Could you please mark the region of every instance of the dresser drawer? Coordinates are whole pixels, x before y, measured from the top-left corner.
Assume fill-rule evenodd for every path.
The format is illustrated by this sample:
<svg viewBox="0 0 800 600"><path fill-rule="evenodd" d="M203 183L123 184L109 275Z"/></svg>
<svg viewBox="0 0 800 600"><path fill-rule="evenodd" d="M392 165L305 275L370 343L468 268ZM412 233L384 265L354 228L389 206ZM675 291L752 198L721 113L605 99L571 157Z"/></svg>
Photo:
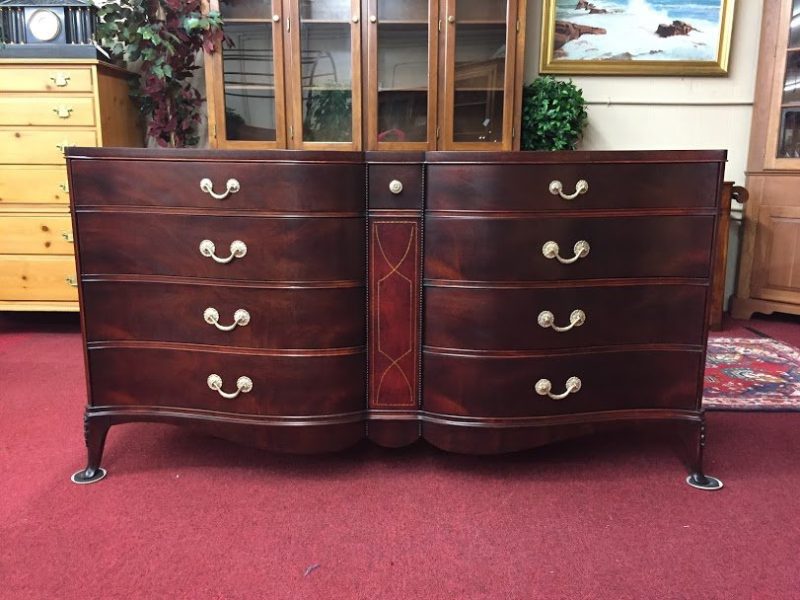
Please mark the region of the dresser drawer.
<svg viewBox="0 0 800 600"><path fill-rule="evenodd" d="M365 352L316 356L265 356L230 352L162 349L104 348L89 350L89 365L92 376L91 397L93 406L148 406L177 407L254 415L271 415L292 416L338 414L359 411L365 408ZM253 385L251 392L240 393L234 398L223 398L219 392L209 388L208 377L214 373L222 378L222 392L233 395L237 390L237 380L243 376L250 378Z"/></svg>
<svg viewBox="0 0 800 600"><path fill-rule="evenodd" d="M197 284L83 280L83 302L87 341L120 340L142 340L180 342L254 348L312 349L356 347L366 345L364 287L329 288L322 287L281 289L268 287ZM217 312L219 326L229 327L236 322L234 315L239 309L247 312L247 324L225 331L204 320L204 314L210 307Z"/></svg>
<svg viewBox="0 0 800 600"><path fill-rule="evenodd" d="M713 235L714 218L710 216L606 217L494 219L429 216L426 220L425 277L431 279L481 281L517 281L668 276L702 278L708 277ZM580 240L589 243L589 253L570 264L562 264L555 258L545 258L543 248L549 242L556 242L563 260L575 258L575 246Z"/></svg>
<svg viewBox="0 0 800 600"><path fill-rule="evenodd" d="M59 167L10 165L0 165L0 205L15 203L50 204L68 204L69 200L67 172L64 166Z"/></svg>
<svg viewBox="0 0 800 600"><path fill-rule="evenodd" d="M46 214L30 216L25 216L0 213L0 254L49 254L72 255L74 249L71 218L67 215L50 215Z"/></svg>
<svg viewBox="0 0 800 600"><path fill-rule="evenodd" d="M365 212L364 190L366 173L364 164L332 164L256 162L140 160L104 161L102 170L97 168L95 161L84 159L69 159L77 205L189 207L284 212ZM217 199L202 190L200 184L206 178L212 183L211 191L217 195L226 195L225 199ZM238 183L238 191L228 193L228 183L232 179ZM116 190L114 194L107 194L108 189ZM232 182L230 190L237 189Z"/></svg>
<svg viewBox="0 0 800 600"><path fill-rule="evenodd" d="M661 164L657 163L585 164L544 164L430 165L429 170L427 207L432 210L521 211L552 211L620 208L649 208L712 207L716 205L719 171L719 163L701 163ZM588 190L573 199L565 199L560 195L551 193L550 185L557 181L564 196L574 194L581 179L588 184Z"/></svg>
<svg viewBox="0 0 800 600"><path fill-rule="evenodd" d="M0 96L0 125L23 126L93 126L95 122L94 101L92 97L49 96L43 97L36 97Z"/></svg>
<svg viewBox="0 0 800 600"><path fill-rule="evenodd" d="M1 255L0 260L0 300L31 300L78 301L75 259L71 256L31 256Z"/></svg>
<svg viewBox="0 0 800 600"><path fill-rule="evenodd" d="M361 217L345 218L310 217L294 218L210 216L124 212L79 212L77 217L82 267L84 274L120 274L171 275L243 280L278 281L363 281L365 277L365 221ZM223 260L231 257L233 242L245 242L246 254L223 265L201 253L200 246L207 239L215 245L215 255Z"/></svg>
<svg viewBox="0 0 800 600"><path fill-rule="evenodd" d="M2 128L0 132L0 163L11 164L44 164L63 165L65 160L62 149L67 146L96 146L98 141L95 131L69 128L49 130L40 130L20 128Z"/></svg>
<svg viewBox="0 0 800 600"><path fill-rule="evenodd" d="M698 387L703 367L701 351L664 351L603 352L539 357L480 357L424 352L424 410L436 413L482 417L527 417L618 410L645 409L698 409ZM551 393L557 395L566 392L566 382L573 377L580 378L580 390L559 400L538 394L534 388L539 380L546 379L552 383Z"/></svg>
<svg viewBox="0 0 800 600"><path fill-rule="evenodd" d="M425 346L439 348L512 351L631 344L663 343L701 345L702 341L707 286L667 284L663 285L622 285L524 289L502 288L495 289L444 287L430 286L425 288ZM560 328L572 327L567 331L556 331L549 323Z"/></svg>
<svg viewBox="0 0 800 600"><path fill-rule="evenodd" d="M55 65L53 66L28 66L22 67L0 66L0 90L7 92L92 92L93 86L92 67L63 67Z"/></svg>

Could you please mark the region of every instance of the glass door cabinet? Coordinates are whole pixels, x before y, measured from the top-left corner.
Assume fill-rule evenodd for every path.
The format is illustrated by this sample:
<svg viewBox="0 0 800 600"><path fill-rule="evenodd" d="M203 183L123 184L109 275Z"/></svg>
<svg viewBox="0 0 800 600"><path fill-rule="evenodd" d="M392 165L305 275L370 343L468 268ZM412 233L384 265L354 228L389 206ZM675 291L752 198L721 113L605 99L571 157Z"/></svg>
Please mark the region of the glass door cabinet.
<svg viewBox="0 0 800 600"><path fill-rule="evenodd" d="M524 38L525 1L518 0L209 0L209 9L221 11L228 42L222 50L205 57L210 146L222 148L279 148L377 150L487 149L518 150Z"/></svg>

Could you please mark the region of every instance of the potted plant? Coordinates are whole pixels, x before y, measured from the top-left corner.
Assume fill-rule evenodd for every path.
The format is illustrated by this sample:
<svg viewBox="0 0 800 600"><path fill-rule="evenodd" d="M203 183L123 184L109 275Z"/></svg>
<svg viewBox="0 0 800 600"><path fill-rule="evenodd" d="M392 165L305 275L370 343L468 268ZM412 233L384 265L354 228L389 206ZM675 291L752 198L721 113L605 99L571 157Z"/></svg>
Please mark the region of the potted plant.
<svg viewBox="0 0 800 600"><path fill-rule="evenodd" d="M161 146L177 147L195 145L199 142L198 125L201 119L199 109L204 100L199 92L191 83L192 74L199 68L195 63L198 52L204 50L211 52L219 47L224 37L221 28L221 17L217 11L202 12L200 0L107 0L98 9L98 40L111 54L113 58L138 65L139 77L132 80L131 95L139 105L148 122L147 135Z"/></svg>
<svg viewBox="0 0 800 600"><path fill-rule="evenodd" d="M585 101L581 90L570 81L559 81L550 76L541 76L523 88L521 147L524 150L574 150L581 138L588 119Z"/></svg>

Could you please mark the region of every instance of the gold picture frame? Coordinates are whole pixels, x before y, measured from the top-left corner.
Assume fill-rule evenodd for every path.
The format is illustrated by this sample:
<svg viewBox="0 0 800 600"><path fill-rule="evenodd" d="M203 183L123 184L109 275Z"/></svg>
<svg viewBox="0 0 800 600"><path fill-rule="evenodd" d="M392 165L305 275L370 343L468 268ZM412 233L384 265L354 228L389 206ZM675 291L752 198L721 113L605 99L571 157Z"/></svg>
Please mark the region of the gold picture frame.
<svg viewBox="0 0 800 600"><path fill-rule="evenodd" d="M728 73L735 0L719 0L719 17L715 22L703 18L717 7L707 7L707 13L699 12L701 8L691 5L696 12L683 19L680 14L671 14L659 9L661 1L636 0L623 9L624 2L619 0L543 0L540 73L571 75L654 75L677 76L724 76ZM705 49L716 49L715 55L703 56ZM639 58L649 55L661 55L659 59ZM625 44L631 44L628 52ZM653 38L648 37L651 30Z"/></svg>

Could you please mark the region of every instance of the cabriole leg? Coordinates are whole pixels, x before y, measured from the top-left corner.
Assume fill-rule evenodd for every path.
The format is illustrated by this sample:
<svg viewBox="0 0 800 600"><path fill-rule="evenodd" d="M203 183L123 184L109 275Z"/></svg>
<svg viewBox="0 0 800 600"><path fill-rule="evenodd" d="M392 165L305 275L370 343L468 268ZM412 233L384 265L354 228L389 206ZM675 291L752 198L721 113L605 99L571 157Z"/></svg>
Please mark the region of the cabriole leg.
<svg viewBox="0 0 800 600"><path fill-rule="evenodd" d="M714 477L705 474L703 468L703 463L706 432L705 415L703 415L700 422L691 424L696 433L696 443L694 455L690 467L690 474L686 479L686 483L695 488L708 491L713 491L721 489L723 485L722 481Z"/></svg>
<svg viewBox="0 0 800 600"><path fill-rule="evenodd" d="M84 416L84 432L88 455L88 459L86 468L75 473L71 477L72 482L78 484L88 484L97 482L104 478L107 474L106 470L100 467L105 441L110 424L107 418L92 418L87 412Z"/></svg>

